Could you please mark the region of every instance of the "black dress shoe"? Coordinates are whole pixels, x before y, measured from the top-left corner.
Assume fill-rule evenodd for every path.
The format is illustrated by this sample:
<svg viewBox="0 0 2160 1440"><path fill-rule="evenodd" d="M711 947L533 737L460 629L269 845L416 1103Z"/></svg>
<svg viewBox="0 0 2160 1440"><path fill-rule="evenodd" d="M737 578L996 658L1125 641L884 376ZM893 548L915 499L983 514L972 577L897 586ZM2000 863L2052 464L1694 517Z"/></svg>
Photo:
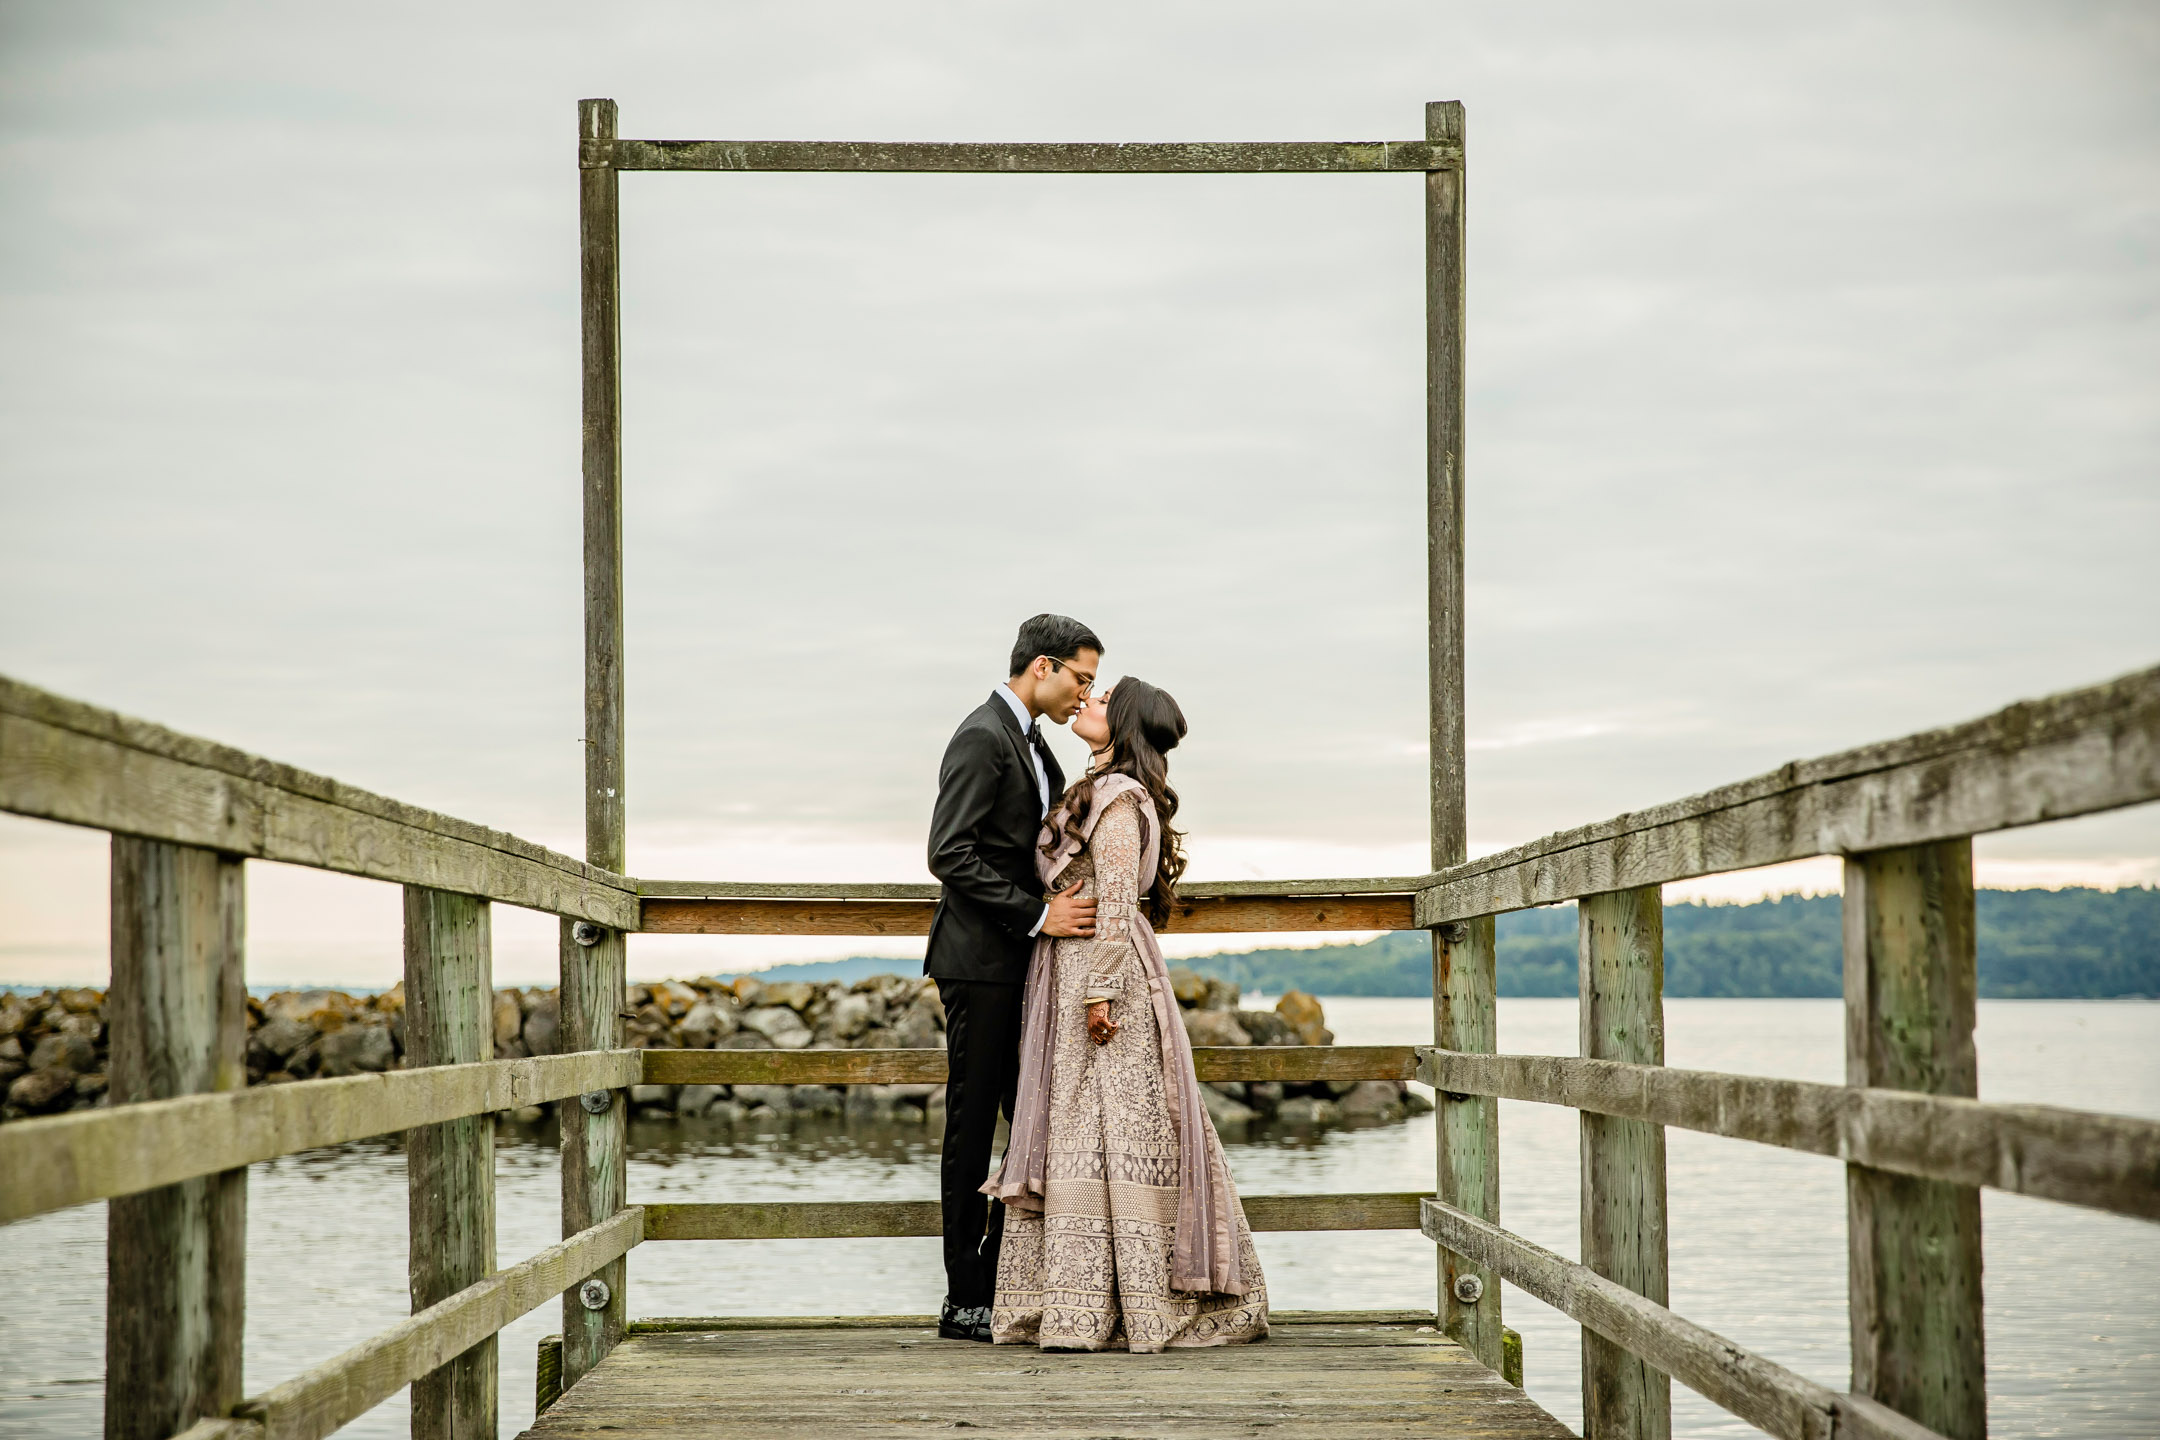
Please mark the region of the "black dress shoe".
<svg viewBox="0 0 2160 1440"><path fill-rule="evenodd" d="M941 1338L985 1342L992 1342L990 1307L957 1307L948 1299L942 1304L937 1333Z"/></svg>

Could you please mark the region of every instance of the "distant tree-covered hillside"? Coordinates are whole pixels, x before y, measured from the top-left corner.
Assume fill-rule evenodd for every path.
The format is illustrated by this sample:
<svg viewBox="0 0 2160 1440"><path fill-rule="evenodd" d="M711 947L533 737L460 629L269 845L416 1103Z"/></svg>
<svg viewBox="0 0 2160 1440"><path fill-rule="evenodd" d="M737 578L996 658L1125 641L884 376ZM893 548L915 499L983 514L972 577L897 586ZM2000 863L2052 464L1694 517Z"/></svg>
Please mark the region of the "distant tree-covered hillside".
<svg viewBox="0 0 2160 1440"><path fill-rule="evenodd" d="M1978 892L1977 904L1979 993L1988 998L2063 998L2160 997L2160 890L2142 888L2105 892L2083 889ZM1841 994L1840 900L1827 896L1778 898L1745 905L1672 905L1665 910L1666 994L1678 997L1835 997ZM1358 945L1262 950L1194 958L1181 963L1272 993L1293 987L1321 994L1411 996L1430 994L1430 940L1424 932L1398 932ZM1576 922L1573 905L1503 915L1497 922L1499 993L1505 996L1572 996L1576 988Z"/></svg>

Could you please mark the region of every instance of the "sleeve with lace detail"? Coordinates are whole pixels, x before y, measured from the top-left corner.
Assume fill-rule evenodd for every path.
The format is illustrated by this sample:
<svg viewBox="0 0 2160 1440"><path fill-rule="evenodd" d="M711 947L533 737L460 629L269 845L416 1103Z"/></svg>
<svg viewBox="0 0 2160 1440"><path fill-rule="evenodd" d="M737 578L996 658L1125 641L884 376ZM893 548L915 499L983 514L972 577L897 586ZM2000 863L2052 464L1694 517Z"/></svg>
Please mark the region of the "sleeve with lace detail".
<svg viewBox="0 0 2160 1440"><path fill-rule="evenodd" d="M1096 822L1089 843L1096 881L1096 936L1087 950L1087 981L1084 998L1087 1005L1121 997L1123 960L1131 944L1131 925L1138 897L1143 844L1142 825L1136 797L1128 793L1115 799Z"/></svg>

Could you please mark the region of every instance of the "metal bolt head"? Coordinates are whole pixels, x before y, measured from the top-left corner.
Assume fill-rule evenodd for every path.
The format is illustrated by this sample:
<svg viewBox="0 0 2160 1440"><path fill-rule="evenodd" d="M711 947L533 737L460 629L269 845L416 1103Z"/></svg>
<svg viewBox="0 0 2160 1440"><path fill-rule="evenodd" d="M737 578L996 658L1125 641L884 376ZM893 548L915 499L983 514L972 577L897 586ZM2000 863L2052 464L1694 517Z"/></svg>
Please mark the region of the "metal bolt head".
<svg viewBox="0 0 2160 1440"><path fill-rule="evenodd" d="M589 1311L598 1311L606 1308L611 1298L611 1290L605 1281L597 1276L583 1282L577 1291L580 1304Z"/></svg>
<svg viewBox="0 0 2160 1440"><path fill-rule="evenodd" d="M1461 1303L1467 1305L1476 1305L1481 1299L1484 1292L1484 1286L1480 1277L1470 1273L1464 1273L1457 1276L1452 1287L1455 1298Z"/></svg>
<svg viewBox="0 0 2160 1440"><path fill-rule="evenodd" d="M612 1092L602 1090L583 1093L580 1097L580 1103L587 1113L595 1116L608 1113L612 1107L613 1097Z"/></svg>
<svg viewBox="0 0 2160 1440"><path fill-rule="evenodd" d="M574 922L572 929L572 939L579 946L589 948L598 944L605 934L602 928L593 922L581 920Z"/></svg>

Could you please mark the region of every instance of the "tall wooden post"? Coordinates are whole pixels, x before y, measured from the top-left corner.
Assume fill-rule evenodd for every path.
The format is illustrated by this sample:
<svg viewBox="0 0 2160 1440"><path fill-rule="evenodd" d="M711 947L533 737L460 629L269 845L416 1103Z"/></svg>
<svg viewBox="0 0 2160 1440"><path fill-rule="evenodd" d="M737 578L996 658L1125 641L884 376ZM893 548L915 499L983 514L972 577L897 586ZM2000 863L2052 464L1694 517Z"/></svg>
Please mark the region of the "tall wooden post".
<svg viewBox="0 0 2160 1440"><path fill-rule="evenodd" d="M1459 167L1426 174L1429 765L1431 861L1437 870L1466 860L1464 675L1465 171ZM1444 927L1434 935L1434 1044L1445 1049L1490 1053L1496 1048L1494 922L1490 916ZM1436 1119L1438 1198L1487 1220L1498 1221L1497 1100L1487 1097L1441 1095ZM1444 1331L1496 1371L1503 1367L1499 1278L1444 1250L1440 1251L1438 1311ZM1426 139L1461 146L1465 139L1464 106L1449 100L1426 105Z"/></svg>
<svg viewBox="0 0 2160 1440"><path fill-rule="evenodd" d="M409 1068L493 1060L490 906L477 898L409 885L404 888L405 1065ZM406 1134L409 1180L409 1281L414 1314L485 1278L496 1266L493 1117L477 1115L413 1129ZM492 1336L411 1386L411 1432L415 1440L493 1440L497 1433L497 1340Z"/></svg>
<svg viewBox="0 0 2160 1440"><path fill-rule="evenodd" d="M1666 1147L1663 1126L1586 1112L1580 1114L1582 1264L1661 1305L1669 1304ZM1583 1058L1663 1065L1661 886L1588 896L1579 902L1579 1040ZM1582 1333L1584 1434L1588 1440L1667 1440L1672 1430L1670 1377L1586 1327Z"/></svg>
<svg viewBox="0 0 2160 1440"><path fill-rule="evenodd" d="M1955 1440L1979 1440L1986 1432L1980 1200L1976 1188L1906 1177L1851 1164L1848 1168L1849 1311L1853 1392L1874 1398ZM1847 1084L1967 1097L1977 1096L1975 923L1970 840L1959 839L1847 857L1843 898Z"/></svg>
<svg viewBox="0 0 2160 1440"><path fill-rule="evenodd" d="M622 582L618 173L612 161L618 109L611 99L579 101L585 638L585 776L586 860L616 874L625 869ZM610 1217L625 1205L625 1097L615 1092L596 1113L577 1101L561 1102L563 1229L565 1238ZM564 1051L620 1047L626 945L620 932L602 932L594 943L580 943L575 923L565 921L560 938L561 1045ZM562 1382L566 1389L608 1353L624 1333L626 1263L619 1258L598 1273L608 1297L594 1308L574 1289L564 1295Z"/></svg>
<svg viewBox="0 0 2160 1440"><path fill-rule="evenodd" d="M111 844L111 980L106 1009L110 1043L108 1082L112 1103L122 1104L245 1087L244 877L241 859L204 850L115 834ZM245 1282L246 1171L241 1168L111 1200L108 1208L105 1433L109 1440L162 1440L205 1417L224 1417L243 1396L242 1356Z"/></svg>

